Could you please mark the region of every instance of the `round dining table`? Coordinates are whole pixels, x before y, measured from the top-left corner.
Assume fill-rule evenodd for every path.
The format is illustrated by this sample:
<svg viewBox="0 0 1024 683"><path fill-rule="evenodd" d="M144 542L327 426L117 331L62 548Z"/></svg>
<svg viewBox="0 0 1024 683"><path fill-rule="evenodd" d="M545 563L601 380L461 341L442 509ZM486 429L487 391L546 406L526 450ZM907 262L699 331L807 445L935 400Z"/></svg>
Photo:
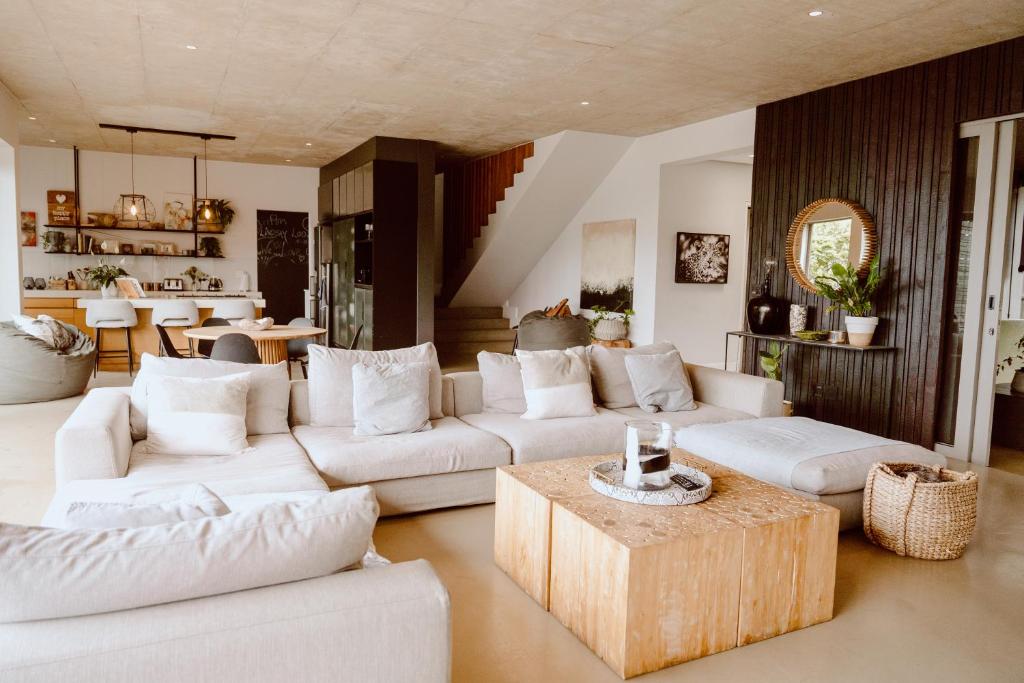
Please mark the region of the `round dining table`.
<svg viewBox="0 0 1024 683"><path fill-rule="evenodd" d="M183 332L184 336L191 339L215 341L220 337L227 334L243 334L249 337L254 341L261 360L263 364L275 364L288 359L287 342L294 339L313 338L318 337L326 333L326 329L315 327L296 327L285 325L274 325L264 330L248 330L233 326L216 326L189 328Z"/></svg>

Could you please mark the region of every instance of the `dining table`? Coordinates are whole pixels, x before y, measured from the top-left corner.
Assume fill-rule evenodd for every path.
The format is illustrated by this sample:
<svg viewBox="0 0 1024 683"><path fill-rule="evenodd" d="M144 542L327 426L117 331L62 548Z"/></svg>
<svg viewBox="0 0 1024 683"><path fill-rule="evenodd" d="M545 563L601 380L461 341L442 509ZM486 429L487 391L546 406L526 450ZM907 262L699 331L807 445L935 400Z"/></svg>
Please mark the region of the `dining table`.
<svg viewBox="0 0 1024 683"><path fill-rule="evenodd" d="M231 324L230 326L213 326L189 328L182 333L189 339L215 341L225 334L242 334L251 338L255 343L258 353L263 364L275 364L288 359L287 342L290 340L319 337L327 333L327 329L316 327L304 327L284 325L275 325L263 330L248 330Z"/></svg>

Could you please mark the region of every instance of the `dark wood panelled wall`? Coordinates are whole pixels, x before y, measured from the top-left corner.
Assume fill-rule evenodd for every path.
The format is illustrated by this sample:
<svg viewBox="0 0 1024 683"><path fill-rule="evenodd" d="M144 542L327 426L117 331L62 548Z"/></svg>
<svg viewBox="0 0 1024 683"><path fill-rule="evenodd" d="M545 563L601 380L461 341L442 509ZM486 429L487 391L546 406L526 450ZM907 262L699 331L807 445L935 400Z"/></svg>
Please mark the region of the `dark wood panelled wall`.
<svg viewBox="0 0 1024 683"><path fill-rule="evenodd" d="M882 320L874 343L898 346L895 352L864 353L791 347L785 358L786 393L799 414L929 446L933 444L939 381L950 218L949 214L954 145L959 123L1024 111L1024 37L757 107L752 198L752 228L748 277L752 288L763 280L765 259L774 259L780 265L773 278L773 295L815 308L810 325L840 330L840 313L825 314L825 300L801 290L785 271L784 244L790 222L803 206L820 197L843 197L859 202L874 216L879 234L879 250L885 282L877 298L876 313ZM756 371L756 346L748 343L743 360L745 372Z"/></svg>
<svg viewBox="0 0 1024 683"><path fill-rule="evenodd" d="M443 229L444 283L443 297L447 302L462 283L458 279L460 266L467 252L481 233L482 227L487 224L488 216L495 212L497 203L504 199L506 189L513 185L515 175L523 170L525 159L534 156L533 141L483 158L475 159L448 169L444 172L444 225Z"/></svg>

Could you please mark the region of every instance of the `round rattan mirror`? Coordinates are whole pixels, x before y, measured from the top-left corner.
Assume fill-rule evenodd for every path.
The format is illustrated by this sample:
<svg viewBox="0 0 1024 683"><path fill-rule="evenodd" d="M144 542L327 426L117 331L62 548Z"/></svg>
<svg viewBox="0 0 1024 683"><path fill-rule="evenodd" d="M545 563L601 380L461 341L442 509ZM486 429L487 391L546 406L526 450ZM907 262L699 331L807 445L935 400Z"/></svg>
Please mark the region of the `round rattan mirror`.
<svg viewBox="0 0 1024 683"><path fill-rule="evenodd" d="M808 291L818 293L814 281L816 277L830 273L832 265L837 262L857 264L860 275L866 274L877 251L877 237L872 217L862 206L850 200L835 198L825 198L814 201L799 212L790 226L786 242L786 260L789 273L799 285Z"/></svg>

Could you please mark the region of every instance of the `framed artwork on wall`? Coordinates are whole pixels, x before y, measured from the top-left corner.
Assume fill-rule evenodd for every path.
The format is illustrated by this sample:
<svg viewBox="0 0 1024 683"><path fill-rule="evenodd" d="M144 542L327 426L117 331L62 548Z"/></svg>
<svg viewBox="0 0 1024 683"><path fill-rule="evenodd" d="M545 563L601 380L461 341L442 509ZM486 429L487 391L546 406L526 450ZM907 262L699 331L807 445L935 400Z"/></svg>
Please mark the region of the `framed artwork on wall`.
<svg viewBox="0 0 1024 683"><path fill-rule="evenodd" d="M700 284L727 284L728 274L730 236L725 234L714 234L677 232L675 283Z"/></svg>
<svg viewBox="0 0 1024 683"><path fill-rule="evenodd" d="M613 312L633 308L634 271L636 228L636 219L584 223L582 230L582 243L580 309L591 309L595 306L602 306Z"/></svg>

